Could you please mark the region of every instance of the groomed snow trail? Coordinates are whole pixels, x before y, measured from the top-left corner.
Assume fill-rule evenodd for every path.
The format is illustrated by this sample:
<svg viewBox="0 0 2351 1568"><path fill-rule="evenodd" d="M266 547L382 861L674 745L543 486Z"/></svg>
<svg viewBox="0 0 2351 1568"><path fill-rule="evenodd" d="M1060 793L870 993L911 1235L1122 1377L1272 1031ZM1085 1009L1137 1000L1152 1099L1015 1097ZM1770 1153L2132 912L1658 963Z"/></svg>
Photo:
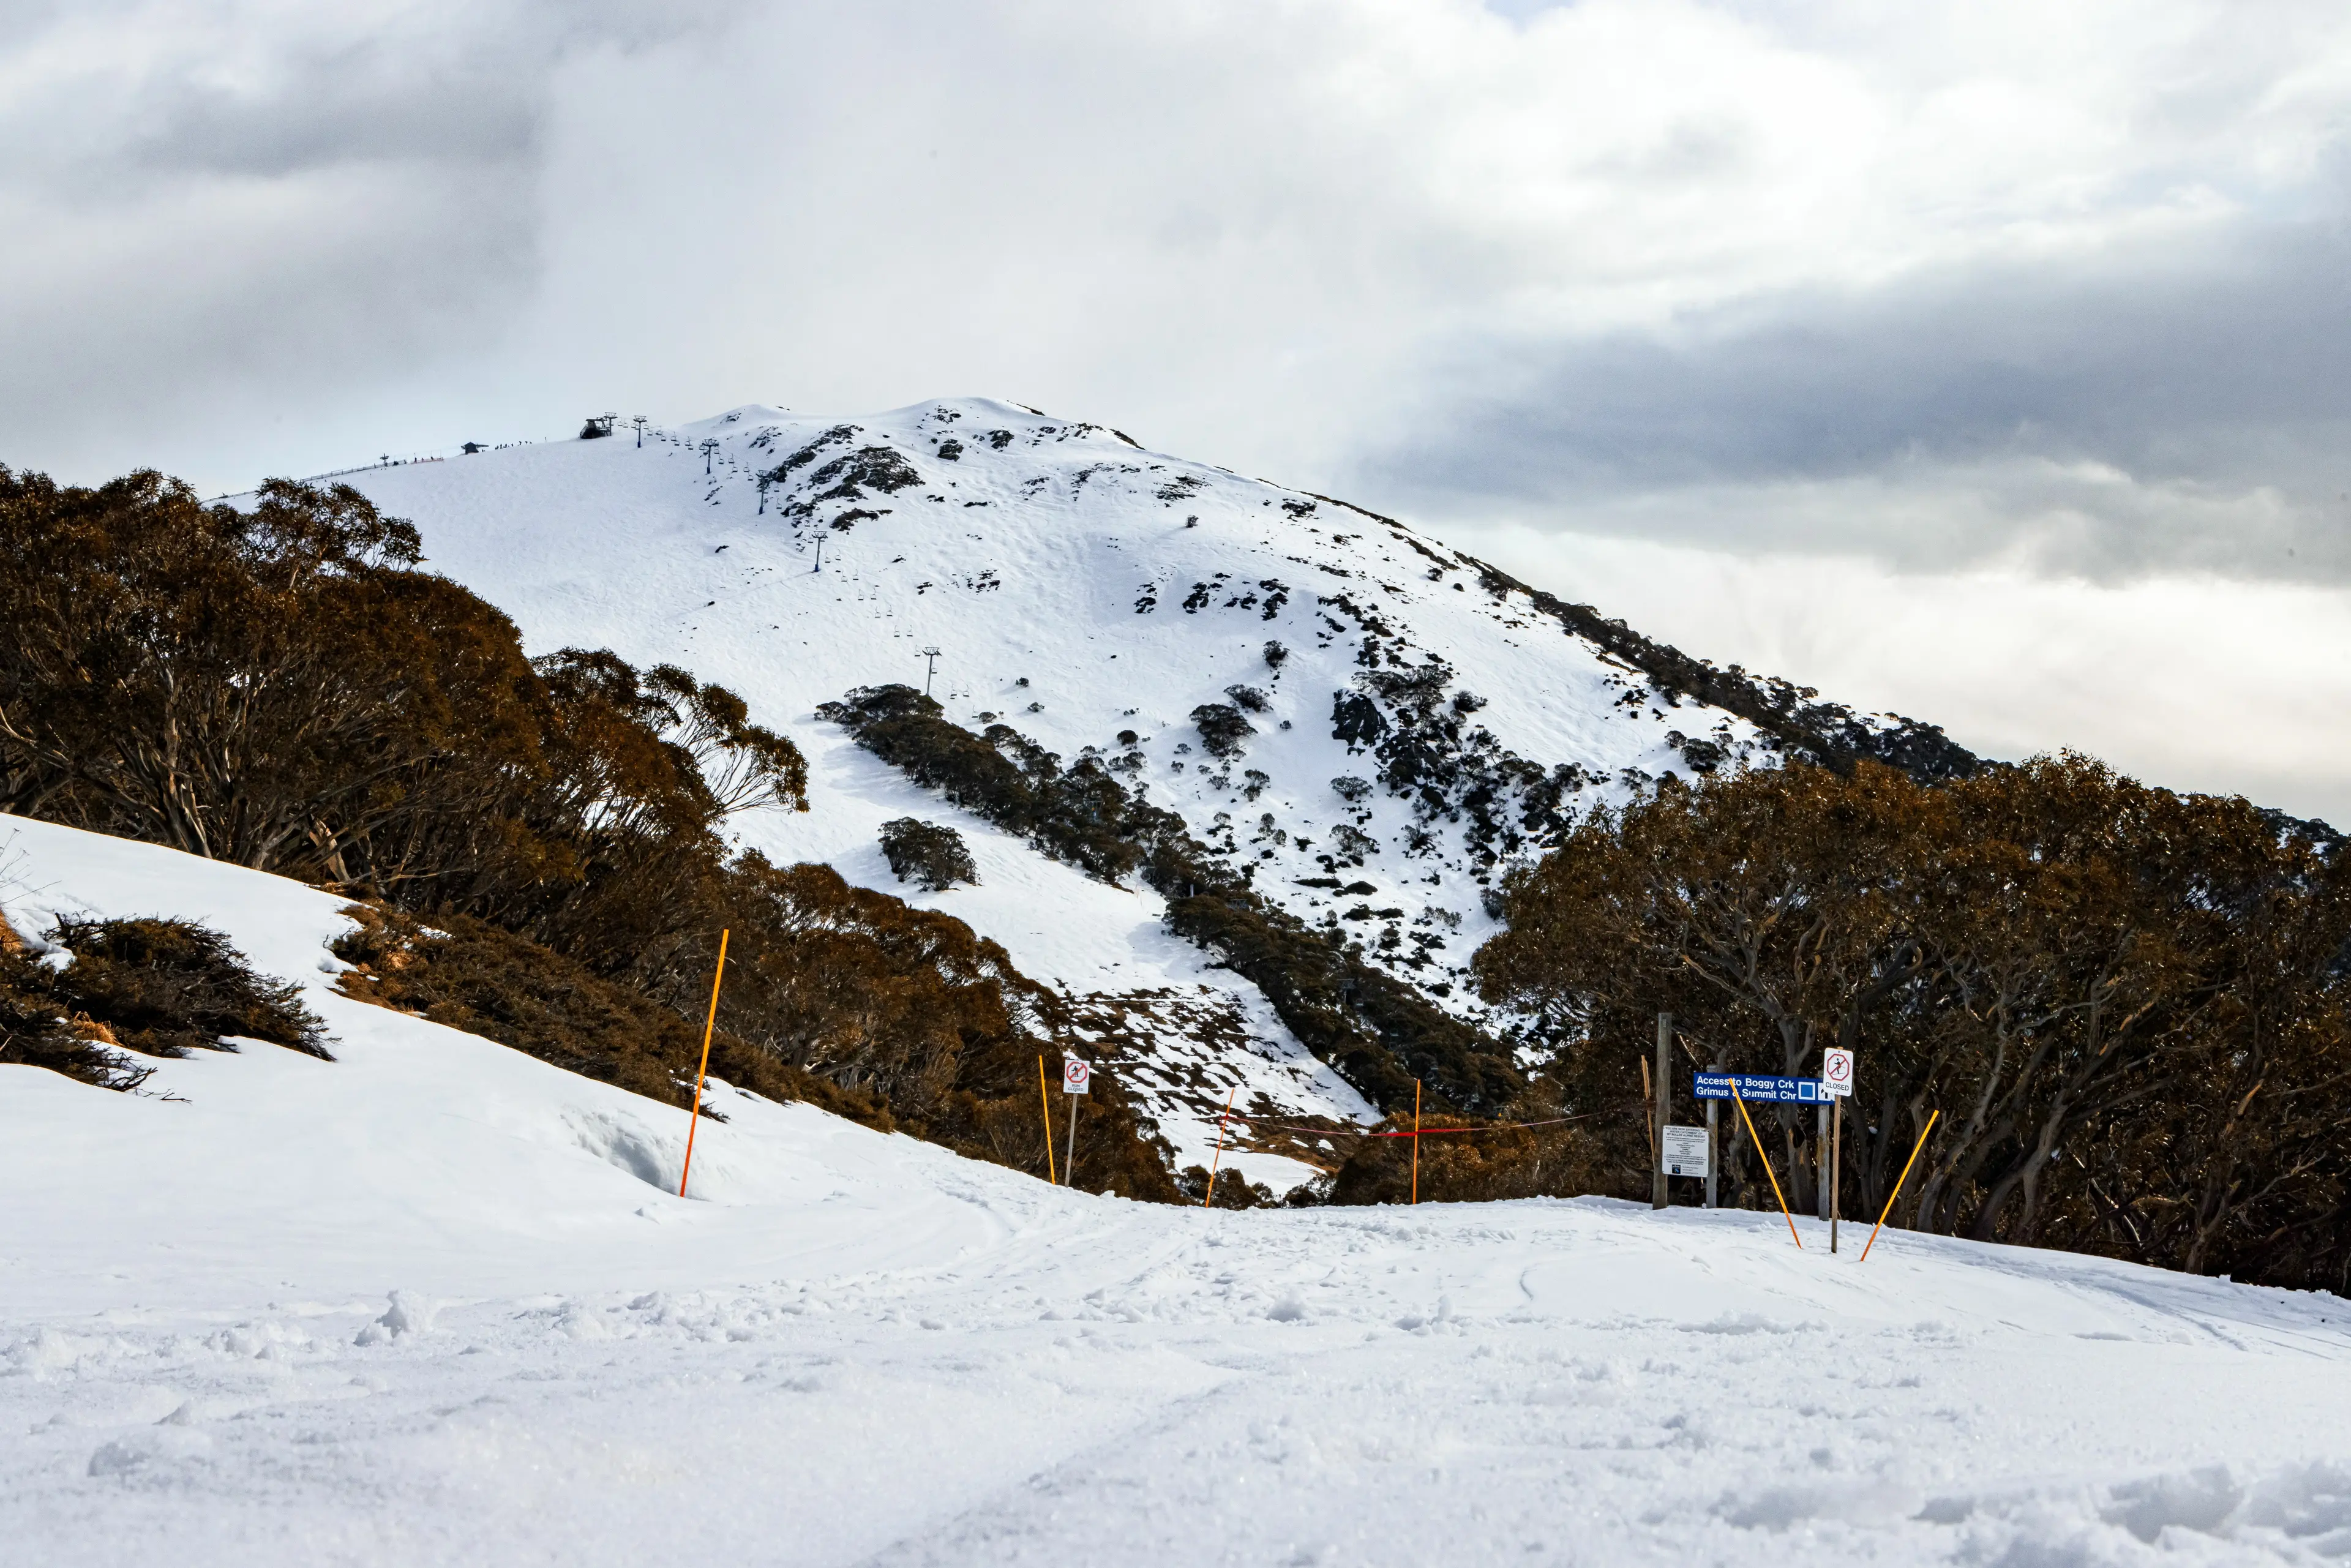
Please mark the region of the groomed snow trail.
<svg viewBox="0 0 2351 1568"><path fill-rule="evenodd" d="M2351 1554L2351 1349L2344 1302L2069 1257L1889 1234L1865 1266L1805 1221L1801 1253L1776 1216L1648 1210L1602 1200L1206 1215L1072 1193L731 1090L697 1145L695 1198L674 1196L684 1116L465 1035L343 999L329 988L335 900L276 879L36 824L0 820L0 905L27 932L61 909L205 917L271 972L303 982L338 1041L332 1064L262 1046L164 1066L142 1098L105 1093L30 1069L0 1067L0 1535L10 1561L63 1563L2321 1563Z"/></svg>

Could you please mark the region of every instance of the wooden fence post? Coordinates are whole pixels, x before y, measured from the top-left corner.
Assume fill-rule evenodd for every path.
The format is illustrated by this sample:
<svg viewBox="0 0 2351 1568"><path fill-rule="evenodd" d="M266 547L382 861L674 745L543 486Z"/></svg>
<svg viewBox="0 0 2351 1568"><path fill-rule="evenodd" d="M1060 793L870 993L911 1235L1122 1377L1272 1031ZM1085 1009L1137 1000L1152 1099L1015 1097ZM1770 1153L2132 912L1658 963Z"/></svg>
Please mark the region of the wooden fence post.
<svg viewBox="0 0 2351 1568"><path fill-rule="evenodd" d="M1709 1210L1719 1207L1719 1176L1722 1153L1718 1134L1719 1100L1708 1099L1706 1109L1708 1134L1708 1163L1705 1191L1705 1205ZM1718 1076L1727 1070L1719 1061L1710 1067L1709 1071Z"/></svg>
<svg viewBox="0 0 2351 1568"><path fill-rule="evenodd" d="M1670 1012L1662 1011L1657 1014L1654 1107L1652 1209L1663 1209L1668 1206L1668 1184L1663 1150L1663 1133L1670 1124L1670 1054L1673 1037L1673 1020Z"/></svg>

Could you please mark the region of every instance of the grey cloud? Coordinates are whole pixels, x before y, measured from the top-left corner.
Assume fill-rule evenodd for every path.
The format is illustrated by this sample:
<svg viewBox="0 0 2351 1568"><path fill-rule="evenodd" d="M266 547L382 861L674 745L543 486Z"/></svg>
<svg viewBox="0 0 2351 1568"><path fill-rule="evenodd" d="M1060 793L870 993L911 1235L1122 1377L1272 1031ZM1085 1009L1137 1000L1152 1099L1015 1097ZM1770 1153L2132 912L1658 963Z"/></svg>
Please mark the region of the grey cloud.
<svg viewBox="0 0 2351 1568"><path fill-rule="evenodd" d="M203 13L124 5L95 25L146 36L146 47L114 56L94 37L89 10L19 6L0 22L12 50L46 50L44 69L0 103L0 211L24 214L18 243L0 248L0 291L32 306L0 313L0 461L31 462L84 479L83 465L115 466L122 419L152 423L180 440L149 446L159 459L249 420L472 356L528 295L540 257L536 192L553 79L567 60L588 49L636 49L731 14L731 0L657 7L526 1L415 9L387 19L246 13L234 2Z"/></svg>
<svg viewBox="0 0 2351 1568"><path fill-rule="evenodd" d="M368 162L414 161L456 166L504 164L528 154L539 120L533 70L516 75L474 68L456 73L416 72L413 62L372 45L317 55L291 64L297 80L268 95L236 94L215 85L181 81L141 107L141 132L123 151L124 162L160 178L175 178L192 172L266 177Z"/></svg>
<svg viewBox="0 0 2351 1568"><path fill-rule="evenodd" d="M1654 332L1454 345L1434 379L1444 409L1363 464L1364 483L1440 511L1548 512L1571 527L1607 515L1646 535L1742 549L1856 550L1907 564L1945 566L2021 551L2046 569L2103 577L2176 568L2334 581L2351 580L2351 231L2339 180L2325 215L2291 223L2244 221L2224 235L2055 264L1978 266L1866 292L1809 291L1746 300ZM1944 497L1938 505L1899 505L1929 490Z"/></svg>

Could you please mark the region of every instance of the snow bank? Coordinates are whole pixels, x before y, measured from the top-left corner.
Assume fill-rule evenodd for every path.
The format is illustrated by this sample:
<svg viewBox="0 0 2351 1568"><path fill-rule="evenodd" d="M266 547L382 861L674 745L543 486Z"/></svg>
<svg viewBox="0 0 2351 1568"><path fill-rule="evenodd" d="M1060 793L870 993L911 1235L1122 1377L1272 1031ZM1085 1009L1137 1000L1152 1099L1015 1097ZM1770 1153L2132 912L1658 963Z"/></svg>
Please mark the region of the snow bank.
<svg viewBox="0 0 2351 1568"><path fill-rule="evenodd" d="M329 988L335 901L278 880L33 823L0 819L0 904L23 929L55 910L191 915L220 925L262 967L303 984L339 1041L332 1064L267 1047L165 1064L143 1096L112 1094L25 1067L0 1070L0 1537L23 1562L251 1563L2311 1563L2351 1556L2351 1344L2343 1301L1891 1232L1865 1266L1805 1220L1800 1252L1778 1218L1592 1201L1211 1215L1100 1199L731 1091L697 1145L695 1199L672 1193L684 1116L475 1039L341 998Z"/></svg>

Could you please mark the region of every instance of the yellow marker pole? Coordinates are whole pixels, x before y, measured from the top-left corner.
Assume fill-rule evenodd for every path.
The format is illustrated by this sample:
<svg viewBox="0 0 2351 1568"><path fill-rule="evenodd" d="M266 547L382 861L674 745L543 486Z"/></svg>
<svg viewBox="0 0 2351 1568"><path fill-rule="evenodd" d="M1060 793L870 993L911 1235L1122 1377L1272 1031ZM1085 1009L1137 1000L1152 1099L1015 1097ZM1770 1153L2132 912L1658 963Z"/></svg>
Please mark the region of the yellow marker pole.
<svg viewBox="0 0 2351 1568"><path fill-rule="evenodd" d="M1865 1261L1870 1249L1886 1221L1909 1173L1939 1116L1939 1109L1930 1113L1929 1120L1900 1176L1894 1191L1889 1197L1877 1224L1865 1246L1860 1260Z"/></svg>
<svg viewBox="0 0 2351 1568"><path fill-rule="evenodd" d="M1420 1133L1422 1084L1416 1079L1416 1102L1415 1124L1413 1137L1411 1204L1416 1207L1417 1202L1417 1179L1418 1143Z"/></svg>
<svg viewBox="0 0 2351 1568"><path fill-rule="evenodd" d="M679 1192L682 1198L685 1196L690 1172L708 1058L710 1051L729 934L727 930L722 928L722 938L714 977L713 989L697 1075L689 1134Z"/></svg>
<svg viewBox="0 0 2351 1568"><path fill-rule="evenodd" d="M1049 1165L1049 1185L1059 1185L1053 1155L1050 1114L1050 1100L1045 1066L1045 1059L1041 1053L1038 1058L1040 1091L1040 1103L1043 1109L1046 1150Z"/></svg>
<svg viewBox="0 0 2351 1568"><path fill-rule="evenodd" d="M1228 1093L1228 1104L1220 1119L1217 1148L1203 1208L1212 1207L1213 1192L1221 1158L1221 1149L1225 1135L1226 1124L1238 1089L1237 1083Z"/></svg>
<svg viewBox="0 0 2351 1568"><path fill-rule="evenodd" d="M1792 1223L1792 1218L1789 1211L1769 1159L1737 1087L1735 1073L1731 1081L1732 1094L1757 1149L1761 1159L1789 1227L1792 1237L1802 1250L1802 1243Z"/></svg>

